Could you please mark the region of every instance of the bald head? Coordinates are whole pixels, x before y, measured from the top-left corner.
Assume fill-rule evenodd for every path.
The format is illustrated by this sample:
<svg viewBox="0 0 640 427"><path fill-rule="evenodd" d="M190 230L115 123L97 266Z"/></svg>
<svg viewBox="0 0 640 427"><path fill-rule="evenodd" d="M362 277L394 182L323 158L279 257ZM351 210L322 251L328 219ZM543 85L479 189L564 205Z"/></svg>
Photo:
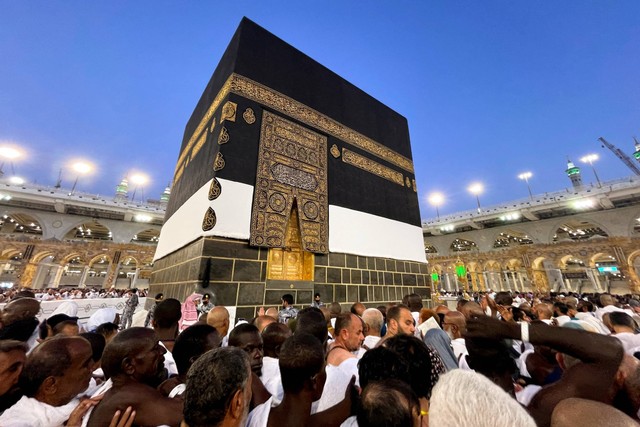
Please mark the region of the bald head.
<svg viewBox="0 0 640 427"><path fill-rule="evenodd" d="M461 312L455 311L450 311L446 313L444 317L445 323L450 323L462 328L466 327L466 321L465 317Z"/></svg>
<svg viewBox="0 0 640 427"><path fill-rule="evenodd" d="M255 318L255 319L252 323L256 326L261 333L263 332L266 327L273 323L277 322L278 321L274 318L266 315L262 315Z"/></svg>
<svg viewBox="0 0 640 427"><path fill-rule="evenodd" d="M278 315L278 311L276 308L272 307L271 307L266 310L265 315L272 317L276 319L277 319Z"/></svg>
<svg viewBox="0 0 640 427"><path fill-rule="evenodd" d="M624 427L637 427L638 424L631 418L619 410L610 405L591 400L575 398L569 398L563 400L558 403L553 411L551 419L551 427L558 427L591 426L602 426L606 425Z"/></svg>
<svg viewBox="0 0 640 427"><path fill-rule="evenodd" d="M40 309L40 302L33 298L21 298L14 300L5 305L4 309L0 318L4 327L17 321L35 317Z"/></svg>
<svg viewBox="0 0 640 427"><path fill-rule="evenodd" d="M551 304L545 303L541 303L539 304L538 304L534 307L534 311L536 314L539 320L549 320L552 318L553 314L553 307Z"/></svg>
<svg viewBox="0 0 640 427"><path fill-rule="evenodd" d="M225 337L227 335L229 328L229 313L227 309L223 306L217 306L210 310L207 316L207 324L214 327L217 330L221 337Z"/></svg>
<svg viewBox="0 0 640 427"><path fill-rule="evenodd" d="M105 348L102 358L102 367L106 377L109 378L123 373L125 359L130 359L136 356L152 344L158 342L158 338L156 333L153 329L138 327L131 327L117 334Z"/></svg>
<svg viewBox="0 0 640 427"><path fill-rule="evenodd" d="M466 329L466 320L463 314L457 311L448 311L444 317L443 328L453 339L457 339L462 337L462 335Z"/></svg>
<svg viewBox="0 0 640 427"><path fill-rule="evenodd" d="M436 314L445 314L450 311L448 307L444 305L439 305L435 308Z"/></svg>

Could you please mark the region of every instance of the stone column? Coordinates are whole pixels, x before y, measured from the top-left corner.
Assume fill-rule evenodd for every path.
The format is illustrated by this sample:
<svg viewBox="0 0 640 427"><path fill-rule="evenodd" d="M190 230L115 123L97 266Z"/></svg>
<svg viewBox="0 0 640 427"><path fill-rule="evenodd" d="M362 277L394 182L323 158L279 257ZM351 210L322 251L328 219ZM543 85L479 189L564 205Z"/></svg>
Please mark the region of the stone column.
<svg viewBox="0 0 640 427"><path fill-rule="evenodd" d="M502 272L504 277L504 282L506 289L504 290L509 291L513 290L511 288L511 286L509 280L509 271L507 270L505 270Z"/></svg>
<svg viewBox="0 0 640 427"><path fill-rule="evenodd" d="M52 285L53 288L58 288L60 283L61 278L64 271L64 268L61 266L56 266L56 272Z"/></svg>
<svg viewBox="0 0 640 427"><path fill-rule="evenodd" d="M518 279L520 284L520 288L523 293L525 290L525 286L523 277L524 275L522 271L519 271L518 274ZM526 270L525 271L526 273Z"/></svg>
<svg viewBox="0 0 640 427"><path fill-rule="evenodd" d="M79 287L82 288L86 288L86 279L88 275L89 270L90 270L89 266L84 266L83 271L81 275L81 280L80 278Z"/></svg>
<svg viewBox="0 0 640 427"><path fill-rule="evenodd" d="M130 284L130 288L135 288L136 282L138 278L140 272L140 268L136 268L135 272Z"/></svg>
<svg viewBox="0 0 640 427"><path fill-rule="evenodd" d="M517 283L516 274L515 270L511 270L511 274L513 286L514 291L516 292L520 292L518 289Z"/></svg>

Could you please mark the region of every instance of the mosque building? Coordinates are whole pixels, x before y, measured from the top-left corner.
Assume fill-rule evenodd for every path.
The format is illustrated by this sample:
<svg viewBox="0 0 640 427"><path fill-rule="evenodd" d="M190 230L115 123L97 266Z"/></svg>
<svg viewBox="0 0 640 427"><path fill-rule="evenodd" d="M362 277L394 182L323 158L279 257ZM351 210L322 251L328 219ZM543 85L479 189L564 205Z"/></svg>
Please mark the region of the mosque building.
<svg viewBox="0 0 640 427"><path fill-rule="evenodd" d="M607 292L623 294L640 292L640 176L636 175L613 181L583 185L580 168L568 159L566 174L573 186L564 190L541 194L532 194L526 199L510 201L478 210L470 210L423 221L424 242L434 290L444 293L467 291L500 290L544 292Z"/></svg>

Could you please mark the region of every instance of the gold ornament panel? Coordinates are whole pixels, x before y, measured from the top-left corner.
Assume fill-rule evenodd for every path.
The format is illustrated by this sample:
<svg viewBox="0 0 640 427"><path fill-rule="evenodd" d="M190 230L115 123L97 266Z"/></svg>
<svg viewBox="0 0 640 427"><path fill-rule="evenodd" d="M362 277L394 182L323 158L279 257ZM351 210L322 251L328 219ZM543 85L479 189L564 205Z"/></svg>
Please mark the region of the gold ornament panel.
<svg viewBox="0 0 640 427"><path fill-rule="evenodd" d="M221 195L222 189L221 185L217 178L213 177L208 193L208 199L210 200L214 200L216 199Z"/></svg>
<svg viewBox="0 0 640 427"><path fill-rule="evenodd" d="M208 231L214 228L216 224L217 220L216 214L214 210L210 207L209 207L205 213L202 224L202 230L204 231Z"/></svg>
<svg viewBox="0 0 640 427"><path fill-rule="evenodd" d="M247 108L244 112L243 114L243 118L247 124L251 124L255 123L256 119L254 112L251 108Z"/></svg>
<svg viewBox="0 0 640 427"><path fill-rule="evenodd" d="M331 148L330 147L330 152L334 158L337 158L341 156L340 150L336 144L333 144Z"/></svg>
<svg viewBox="0 0 640 427"><path fill-rule="evenodd" d="M299 214L298 223L301 236L301 248L306 251L320 253L328 253L328 228L327 165L326 153L327 147L327 138L304 127L267 111L263 111L253 208L252 211L250 243L255 246L278 247L287 247L286 231L288 222L295 202Z"/></svg>
<svg viewBox="0 0 640 427"><path fill-rule="evenodd" d="M220 145L227 144L225 143L229 142L230 138L229 134L226 128L227 127L222 127L222 128L219 135L217 143Z"/></svg>
<svg viewBox="0 0 640 427"><path fill-rule="evenodd" d="M218 152L214 161L213 167L214 171L218 171L223 169L224 168L226 163L222 154L223 153Z"/></svg>
<svg viewBox="0 0 640 427"><path fill-rule="evenodd" d="M224 120L232 121L230 122L235 122L236 118L237 104L233 102L229 101L227 101L223 107L220 120L221 124Z"/></svg>

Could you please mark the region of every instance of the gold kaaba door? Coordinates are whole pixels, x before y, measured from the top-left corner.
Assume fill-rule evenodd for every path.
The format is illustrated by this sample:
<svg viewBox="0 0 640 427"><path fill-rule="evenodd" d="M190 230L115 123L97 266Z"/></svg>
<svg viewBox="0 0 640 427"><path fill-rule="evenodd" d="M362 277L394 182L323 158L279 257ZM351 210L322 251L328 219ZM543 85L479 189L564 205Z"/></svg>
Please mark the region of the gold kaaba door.
<svg viewBox="0 0 640 427"><path fill-rule="evenodd" d="M284 248L270 248L268 254L267 275L267 279L278 280L307 281L314 281L314 254L302 249L300 228L298 218L298 214L297 203L294 202L286 229Z"/></svg>

